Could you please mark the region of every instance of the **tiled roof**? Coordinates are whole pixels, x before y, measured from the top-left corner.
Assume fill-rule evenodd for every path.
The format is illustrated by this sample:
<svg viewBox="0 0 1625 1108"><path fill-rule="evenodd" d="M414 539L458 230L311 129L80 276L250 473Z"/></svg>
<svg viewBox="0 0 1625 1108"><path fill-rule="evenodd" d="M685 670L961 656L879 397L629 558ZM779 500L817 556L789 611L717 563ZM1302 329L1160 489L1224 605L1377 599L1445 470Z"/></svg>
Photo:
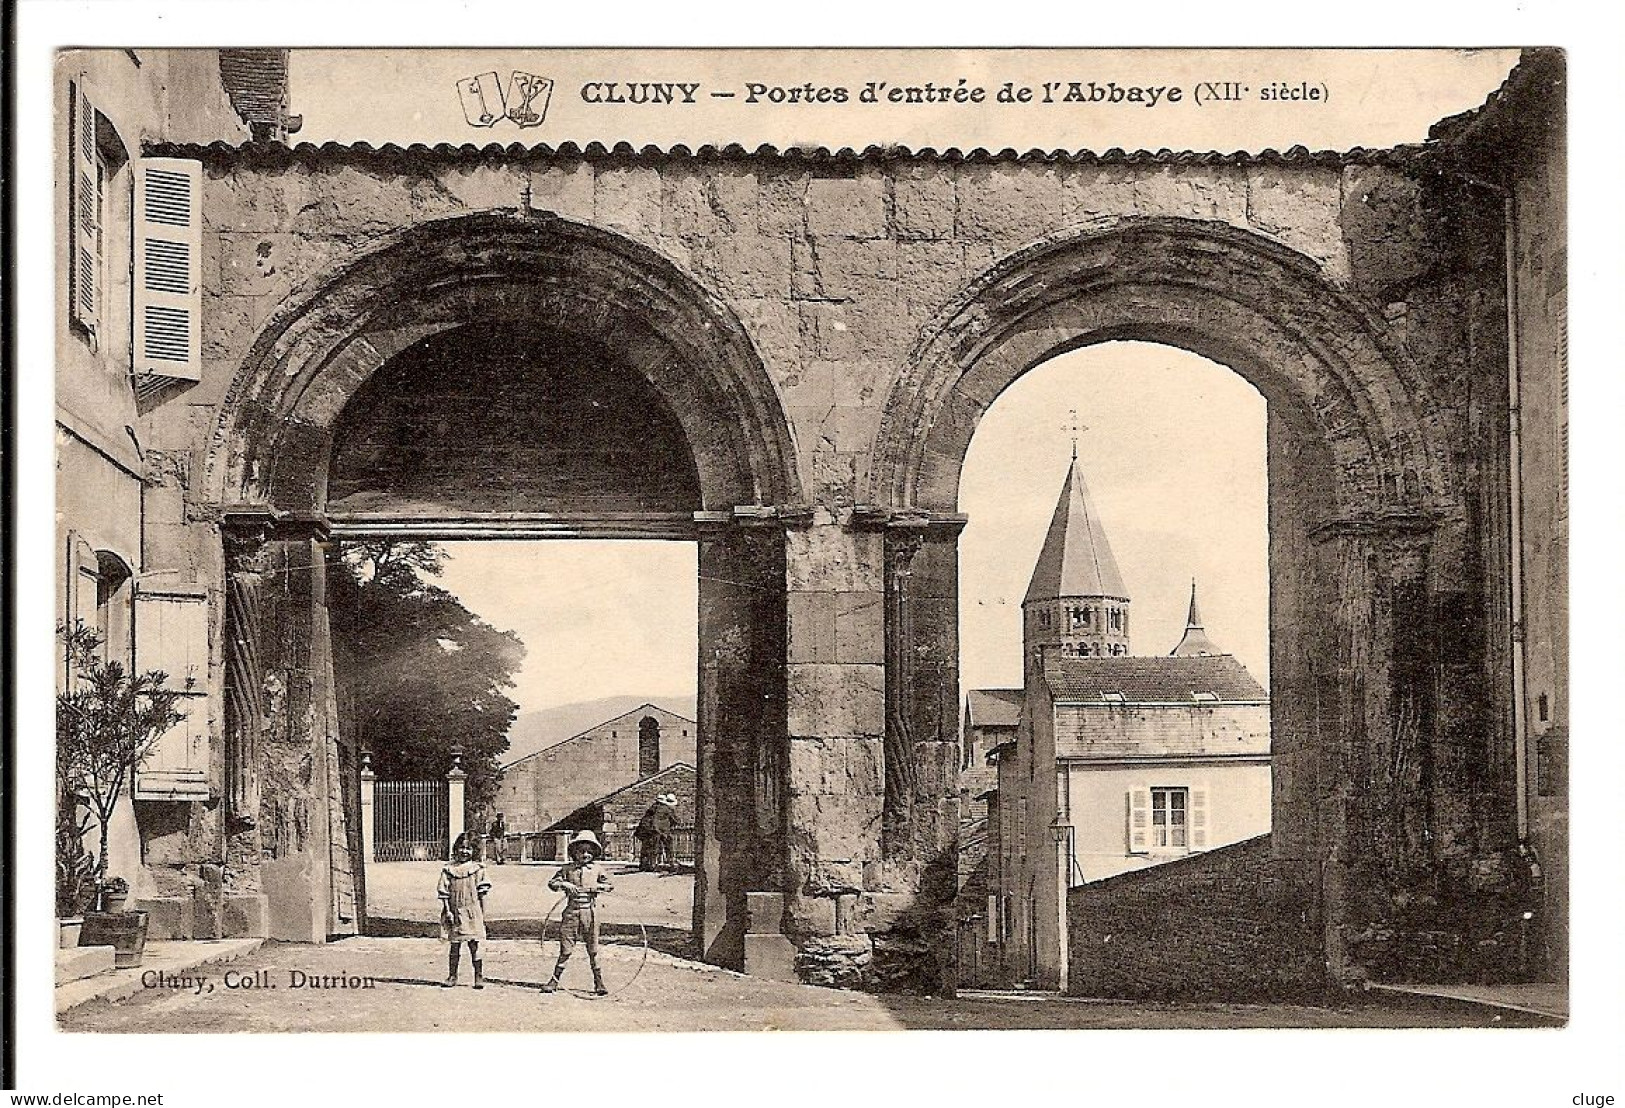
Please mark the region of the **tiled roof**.
<svg viewBox="0 0 1625 1108"><path fill-rule="evenodd" d="M1128 601L1129 596L1075 456L1067 474L1023 603L1074 597L1106 597Z"/></svg>
<svg viewBox="0 0 1625 1108"><path fill-rule="evenodd" d="M279 133L285 124L288 72L288 50L255 48L251 49L220 49L219 54L221 81L235 110L246 123L270 128Z"/></svg>
<svg viewBox="0 0 1625 1108"><path fill-rule="evenodd" d="M1408 165L1427 155L1426 145L1405 145L1389 148L1312 151L1299 145L1286 150L1240 151L1109 150L973 149L871 145L863 148L797 147L675 144L671 146L591 143L427 144L304 142L291 146L274 142L229 143L217 141L207 144L153 143L143 148L147 155L224 162L284 164L296 160L336 160L352 162L514 160L550 158L617 161L716 160L772 159L815 165L825 163L930 161L956 163L1033 162L1096 165L1235 166L1311 166L1337 168L1352 165Z"/></svg>
<svg viewBox="0 0 1625 1108"><path fill-rule="evenodd" d="M1062 657L1051 661L1043 676L1057 701L1111 703L1110 697L1121 696L1124 704L1203 703L1202 693L1228 703L1254 703L1268 701L1268 694L1234 656L1224 655L1180 657L1122 657L1078 658Z"/></svg>
<svg viewBox="0 0 1625 1108"><path fill-rule="evenodd" d="M977 689L967 692L967 725L974 727L1014 727L1018 725L1025 692L1021 689Z"/></svg>

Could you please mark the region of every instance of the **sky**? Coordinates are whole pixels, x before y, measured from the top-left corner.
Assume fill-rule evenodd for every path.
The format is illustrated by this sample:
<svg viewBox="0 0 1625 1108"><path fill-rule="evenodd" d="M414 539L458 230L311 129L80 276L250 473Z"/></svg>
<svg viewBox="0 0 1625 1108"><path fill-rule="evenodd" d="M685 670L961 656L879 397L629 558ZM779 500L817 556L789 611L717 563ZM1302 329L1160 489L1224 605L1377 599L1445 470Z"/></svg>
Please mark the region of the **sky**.
<svg viewBox="0 0 1625 1108"><path fill-rule="evenodd" d="M1196 577L1209 636L1267 682L1268 608L1264 399L1227 368L1177 349L1145 343L1108 343L1064 354L1030 371L996 400L977 429L963 469L960 507L971 519L961 537L961 687L1016 687L1021 677L1020 605L1069 463L1071 410L1078 411L1080 461L1131 597L1132 648L1139 654L1168 653L1184 627L1191 579ZM697 570L694 544L676 541L452 542L442 584L491 624L517 633L528 649L514 695L523 711L613 695L694 696L697 670Z"/></svg>
<svg viewBox="0 0 1625 1108"><path fill-rule="evenodd" d="M499 629L515 631L527 649L512 695L522 712L626 693L656 698L693 697L697 678L698 551L694 543L661 541L543 540L539 541L466 541L441 544L448 556L439 584L459 597L469 609Z"/></svg>

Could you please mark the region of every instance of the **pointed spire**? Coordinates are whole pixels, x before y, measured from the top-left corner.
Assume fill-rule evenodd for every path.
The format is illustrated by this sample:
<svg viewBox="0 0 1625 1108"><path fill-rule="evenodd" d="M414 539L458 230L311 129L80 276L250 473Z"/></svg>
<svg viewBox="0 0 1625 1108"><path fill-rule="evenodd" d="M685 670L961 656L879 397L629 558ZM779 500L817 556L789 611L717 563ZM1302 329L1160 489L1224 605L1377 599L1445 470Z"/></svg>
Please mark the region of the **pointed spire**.
<svg viewBox="0 0 1625 1108"><path fill-rule="evenodd" d="M1207 637L1204 629L1197 601L1196 582L1193 577L1186 629L1180 641L1171 653L1171 656L1212 656L1226 654Z"/></svg>
<svg viewBox="0 0 1625 1108"><path fill-rule="evenodd" d="M1129 596L1075 457L1070 466L1023 603L1064 598L1111 598L1127 601Z"/></svg>

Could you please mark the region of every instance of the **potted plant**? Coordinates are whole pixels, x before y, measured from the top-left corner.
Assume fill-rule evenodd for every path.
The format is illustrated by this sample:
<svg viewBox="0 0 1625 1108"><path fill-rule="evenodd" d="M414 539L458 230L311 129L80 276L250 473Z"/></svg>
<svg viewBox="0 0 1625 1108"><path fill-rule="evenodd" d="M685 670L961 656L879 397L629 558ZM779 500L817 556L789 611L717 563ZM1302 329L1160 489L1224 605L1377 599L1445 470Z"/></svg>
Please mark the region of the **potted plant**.
<svg viewBox="0 0 1625 1108"><path fill-rule="evenodd" d="M135 773L151 754L162 736L185 717L178 707L184 691L168 688L168 676L159 670L135 675L120 662L101 657L102 637L81 622L60 628L70 668L70 687L57 697L58 777L64 792L61 806L73 812L66 820L59 808L59 890L64 868L73 868L73 845L64 842L61 830L67 824L86 829L77 812L83 805L98 824L99 848L89 887L103 898L103 911L85 913L80 945L114 945L116 967L139 965L145 944L147 913L122 909L129 890L123 878L107 878L110 826L118 805Z"/></svg>
<svg viewBox="0 0 1625 1108"><path fill-rule="evenodd" d="M93 856L84 848L84 839L89 830L90 814L80 795L77 780L72 774L59 746L57 764L58 800L56 830L56 912L59 922L59 947L70 950L79 944L84 912L92 906L95 893Z"/></svg>
<svg viewBox="0 0 1625 1108"><path fill-rule="evenodd" d="M100 887L101 911L106 913L121 912L125 910L129 892L128 885L124 878L115 876L104 882Z"/></svg>

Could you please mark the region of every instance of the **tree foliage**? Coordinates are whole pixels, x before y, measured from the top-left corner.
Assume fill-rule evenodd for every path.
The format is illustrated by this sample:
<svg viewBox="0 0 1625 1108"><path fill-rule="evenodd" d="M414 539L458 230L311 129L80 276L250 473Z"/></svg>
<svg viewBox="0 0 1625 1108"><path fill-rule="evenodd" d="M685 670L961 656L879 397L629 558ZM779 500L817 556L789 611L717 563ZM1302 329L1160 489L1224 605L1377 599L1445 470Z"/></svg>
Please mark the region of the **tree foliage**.
<svg viewBox="0 0 1625 1108"><path fill-rule="evenodd" d="M429 580L442 572L443 554L433 543L394 540L367 540L347 544L329 583L328 604L337 660L341 720L351 739L370 752L380 779L440 779L450 769L452 750L461 749L467 777L467 801L470 812L482 811L495 795L500 756L508 748L508 732L516 714L516 703L506 695L524 656L524 646L512 632L498 630L469 611L454 595Z"/></svg>
<svg viewBox="0 0 1625 1108"><path fill-rule="evenodd" d="M57 897L59 914L66 918L83 911L94 887L107 882L109 828L117 806L134 773L146 761L163 735L186 717L179 706L186 689L168 688L168 675L160 671L129 673L121 662L101 657L102 637L81 622L60 628L70 667L70 688L58 694L56 705L58 807L57 822ZM82 845L93 816L99 826L99 853L91 870Z"/></svg>

